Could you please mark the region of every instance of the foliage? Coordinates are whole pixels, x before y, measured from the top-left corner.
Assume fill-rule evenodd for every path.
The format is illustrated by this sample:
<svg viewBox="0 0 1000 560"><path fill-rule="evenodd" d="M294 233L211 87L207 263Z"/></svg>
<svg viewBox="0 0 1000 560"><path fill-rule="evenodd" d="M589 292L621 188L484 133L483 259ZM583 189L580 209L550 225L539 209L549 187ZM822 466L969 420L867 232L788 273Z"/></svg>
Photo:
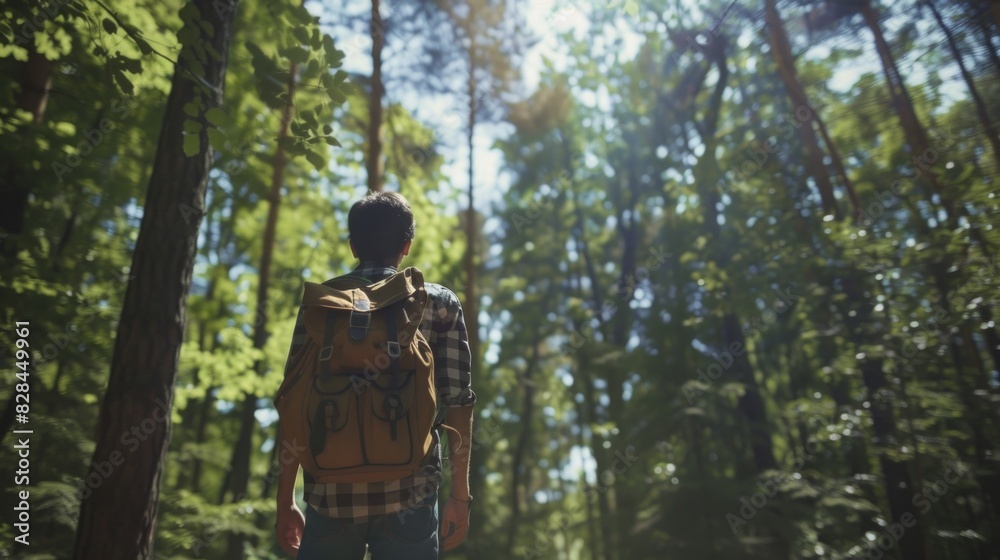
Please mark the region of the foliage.
<svg viewBox="0 0 1000 560"><path fill-rule="evenodd" d="M472 468L481 479L472 516L472 535L455 558L852 558L879 550L894 522L883 461L903 463L917 493L907 510L919 517L933 558L998 558L997 463L1000 344L994 317L999 300L996 159L970 90L975 86L993 119L1000 118L998 34L984 2L936 2L975 78L966 83L939 27L920 0L874 5L933 153L915 153L862 16L837 3L778 1L798 77L830 137L820 140L839 215L824 207L800 132L802 108L789 101L759 2L657 0L644 2L558 3L544 22L561 31L557 47L538 64L537 87L513 101L515 62L497 55L532 24L509 36L486 24L497 2L448 4L398 1L387 21L417 42L386 41L385 188L408 196L417 219L417 237L407 261L462 294L466 237L457 208L466 186L434 114L419 110L440 92L465 92L469 34L498 43L481 53L482 76L502 76L478 89L480 118L506 122L490 131L504 166L502 189L486 209L478 290L484 367L473 374L478 403ZM232 534L246 535L246 558L279 558L272 536L274 414L268 403L280 380L302 285L350 270L345 214L363 188L368 108L362 76L350 68L355 53L327 32L336 12L310 3L241 1L221 111L190 106L189 143L205 117L214 153L172 412L173 432L162 483L155 551L161 558L217 558ZM24 231L0 231L0 286L5 324L29 319L32 330L32 548L29 556L12 547L14 528L0 524L0 555L59 559L71 550L120 311L176 54L198 19L185 1L54 0L44 3L10 1L0 11L0 146L0 177L29 191ZM255 351L256 286L281 114L293 75L297 85L269 290L267 344ZM258 398L248 501L228 504L223 493L245 393ZM40 58L52 62L50 90L42 119L20 107L25 74ZM893 429L878 437L873 411L880 401L892 408ZM755 430L763 428L775 465L762 465ZM887 383L873 396L868 365L879 362ZM11 512L16 487L7 482L0 506ZM0 356L11 357L12 332L3 329ZM2 453L0 470L14 472L16 456ZM946 189L939 192L921 166L932 168ZM427 81L394 97L396 83ZM0 395L13 393L13 375L4 375ZM843 160L848 181L838 176L832 150ZM439 74L413 71L437 60ZM462 19L476 7L482 20Z"/></svg>

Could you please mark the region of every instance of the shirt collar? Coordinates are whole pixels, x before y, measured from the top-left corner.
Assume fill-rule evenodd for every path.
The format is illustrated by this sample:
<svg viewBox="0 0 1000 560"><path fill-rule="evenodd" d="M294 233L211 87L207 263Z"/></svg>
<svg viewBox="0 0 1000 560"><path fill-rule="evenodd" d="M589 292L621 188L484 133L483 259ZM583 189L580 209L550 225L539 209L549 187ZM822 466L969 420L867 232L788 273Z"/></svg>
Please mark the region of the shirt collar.
<svg viewBox="0 0 1000 560"><path fill-rule="evenodd" d="M376 261L363 261L354 269L353 273L366 277L381 276L388 276L397 272L396 267Z"/></svg>

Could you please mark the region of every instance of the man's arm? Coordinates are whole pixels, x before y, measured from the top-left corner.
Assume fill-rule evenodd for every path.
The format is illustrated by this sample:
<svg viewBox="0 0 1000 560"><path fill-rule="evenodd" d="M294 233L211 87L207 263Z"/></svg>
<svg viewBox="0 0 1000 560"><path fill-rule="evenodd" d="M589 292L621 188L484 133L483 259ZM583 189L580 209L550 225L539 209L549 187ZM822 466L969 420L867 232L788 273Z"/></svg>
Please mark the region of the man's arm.
<svg viewBox="0 0 1000 560"><path fill-rule="evenodd" d="M277 487L277 506L275 527L278 544L288 555L296 556L304 530L304 517L294 498L294 490L299 468L299 460L297 455L284 445L284 440L279 419L278 434L275 444L278 448L278 457L280 464ZM293 362L293 358L301 348L305 339L303 312L300 307L294 328L285 370L286 376Z"/></svg>
<svg viewBox="0 0 1000 560"><path fill-rule="evenodd" d="M278 455L280 465L279 470L277 489L277 504L279 509L286 508L295 505L294 492L295 485L299 469L299 462L298 457L290 453L286 456L287 449L280 449ZM278 433L279 437L276 443L279 447L283 447L283 440L281 437L281 430L279 425Z"/></svg>
<svg viewBox="0 0 1000 560"><path fill-rule="evenodd" d="M449 451L449 463L451 467L451 496L442 508L440 538L442 552L449 551L460 545L466 536L469 524L469 474L472 443L472 414L476 396L471 387L471 371L472 359L462 309L457 297L451 291L446 291L434 312L433 331L436 377L436 386L440 404L446 407L445 423L458 432L448 431Z"/></svg>
<svg viewBox="0 0 1000 560"><path fill-rule="evenodd" d="M282 549L291 556L296 557L304 531L305 519L294 499L294 488L299 469L299 460L294 454L286 454L287 449L283 448L278 454L280 465L277 488L277 507L275 527L277 542ZM275 444L283 447L283 442L279 425L279 436Z"/></svg>
<svg viewBox="0 0 1000 560"><path fill-rule="evenodd" d="M458 433L448 431L449 455L451 470L451 496L462 501L469 501L470 490L469 481L472 438L473 406L463 406L461 407L451 407L447 408L445 424L455 429Z"/></svg>
<svg viewBox="0 0 1000 560"><path fill-rule="evenodd" d="M287 449L284 444L283 435L279 419L278 437L275 443L278 448L278 457L281 464L277 490L278 507L294 505L294 488L299 468L299 459L293 452L286 457ZM289 371L293 365L293 360L305 342L304 312L300 306L296 319L285 367L285 378L287 379Z"/></svg>

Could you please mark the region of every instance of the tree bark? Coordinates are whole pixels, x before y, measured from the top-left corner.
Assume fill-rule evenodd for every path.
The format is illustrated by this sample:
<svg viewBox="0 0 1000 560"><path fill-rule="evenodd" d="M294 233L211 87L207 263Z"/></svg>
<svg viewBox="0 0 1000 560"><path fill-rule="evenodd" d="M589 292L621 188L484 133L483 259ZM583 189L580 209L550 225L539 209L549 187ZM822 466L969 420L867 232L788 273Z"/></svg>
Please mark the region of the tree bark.
<svg viewBox="0 0 1000 560"><path fill-rule="evenodd" d="M929 8L939 26L945 35L950 50L968 87L978 117L983 128L983 131L991 145L996 163L1000 168L1000 136L992 123L987 107L975 84L974 79L967 67L960 49L952 31L946 24L939 11L932 1L923 0L923 4Z"/></svg>
<svg viewBox="0 0 1000 560"><path fill-rule="evenodd" d="M524 459L533 435L534 427L534 415L535 383L532 378L539 359L540 352L538 334L540 329L536 326L534 340L536 341L521 378L521 383L523 387L523 410L520 420L521 428L511 461L511 513L508 523L508 557L515 557L514 547L521 514L521 502L522 468L526 469L530 467L524 464Z"/></svg>
<svg viewBox="0 0 1000 560"><path fill-rule="evenodd" d="M54 71L57 61L48 60L45 56L37 52L32 41L27 60L24 64L20 78L20 90L17 95L16 100L17 107L31 113L34 122L42 121L46 107Z"/></svg>
<svg viewBox="0 0 1000 560"><path fill-rule="evenodd" d="M215 387L210 387L206 392L205 397L200 401L198 409L198 419L194 439L196 444L202 444L205 440L205 433L214 403L216 399L212 393ZM199 458L195 458L191 470L189 487L192 492L197 494L201 492L201 480L203 469L203 461Z"/></svg>
<svg viewBox="0 0 1000 560"><path fill-rule="evenodd" d="M380 0L372 0L371 9L370 31L373 43L372 50L372 61L373 67L371 81L371 89L369 101L368 146L368 155L366 163L367 173L367 182L369 191L377 192L382 190L383 171L382 154L383 143L382 132L384 86L382 80L382 53L385 38L384 25L379 12Z"/></svg>
<svg viewBox="0 0 1000 560"><path fill-rule="evenodd" d="M729 74L723 40L720 36L714 46L711 63L716 64L719 70L719 77L711 97L703 129L705 150L695 166L694 175L699 189L700 205L703 211L704 226L709 235L713 258L720 268L725 268L730 260L723 247L724 243L718 221L718 194L715 190L721 175L718 162L715 157L717 141L715 136L724 92ZM750 442L755 471L759 473L777 467L765 407L748 354L744 351L742 355L733 357L732 369L734 378L744 385L744 391L738 402L738 406L746 418L750 433ZM745 349L745 340L738 317L727 309L723 317L720 333L725 350L736 344ZM724 291L732 291L727 286Z"/></svg>
<svg viewBox="0 0 1000 560"><path fill-rule="evenodd" d="M185 120L184 106L200 96L206 110L220 106L236 1L227 4L214 0L191 0L207 26L194 26L195 40L220 54L200 61L204 68L198 83L190 77L192 61L201 45L185 44L181 50L169 94L145 204L115 344L108 387L101 405L93 462L85 478L74 555L75 560L151 558L162 469L170 434L173 390L185 322L185 302L191 282L198 232L204 212L206 186L213 153L206 134L207 122L203 117L199 152L193 157L184 156L182 127Z"/></svg>
<svg viewBox="0 0 1000 560"><path fill-rule="evenodd" d="M933 168L933 162L938 159L935 155L932 160L927 154L935 153L930 143L926 130L920 121L906 87L881 28L878 13L868 0L861 4L861 12L865 22L873 34L876 46L894 105L900 120L915 166L923 177L927 180L938 195L948 218L950 227L956 228L957 218L955 205L940 178Z"/></svg>
<svg viewBox="0 0 1000 560"><path fill-rule="evenodd" d="M971 24L978 28L978 34L983 48L986 52L992 64L995 73L1000 77L1000 56L992 40L989 22L977 14L972 16L975 21Z"/></svg>
<svg viewBox="0 0 1000 560"><path fill-rule="evenodd" d="M33 122L37 123L43 120L56 61L51 61L35 50L33 38L28 47L28 58L23 65L19 80L20 88L15 100L17 108L31 113ZM0 228L12 234L18 234L24 231L30 190L27 185L22 166L15 162L10 162L5 179L0 186ZM5 239L0 239L0 251L4 251Z"/></svg>
<svg viewBox="0 0 1000 560"><path fill-rule="evenodd" d="M869 402L874 435L873 442L875 446L893 447L896 443L896 425L893 408L893 392L886 376L883 359L865 355L860 361L859 366ZM903 515L911 517L915 493L908 462L893 460L887 452L880 452L878 457L883 477L883 484L893 522L902 524ZM851 338L855 340L865 340L866 334L862 327L870 320L871 304L862 291L863 280L855 273L843 278L844 290L851 310L844 313ZM926 525L918 519L897 541L898 548L903 558L910 560L927 560Z"/></svg>
<svg viewBox="0 0 1000 560"><path fill-rule="evenodd" d="M476 122L477 98L477 90L474 76L476 67L475 44L475 37L470 34L469 67L469 73L467 85L467 91L469 96L467 141L468 149L468 183L466 225L467 244L465 258L466 287L465 294L465 320L467 328L472 361L474 368L479 362L478 313L476 282L476 241L478 232L476 214L474 203L474 137Z"/></svg>
<svg viewBox="0 0 1000 560"><path fill-rule="evenodd" d="M788 95L794 107L793 110L799 134L804 144L806 155L805 167L816 182L824 207L831 208L838 212L835 217L839 219L839 209L834 196L832 183L823 163L823 155L814 127L814 121L818 121L820 117L809 103L805 90L798 79L790 44L776 6L776 0L765 0L765 17L769 31L770 41L779 72L785 84ZM799 117L801 110L810 116L804 123ZM852 193L854 188L848 187Z"/></svg>
<svg viewBox="0 0 1000 560"><path fill-rule="evenodd" d="M982 330L988 352L993 362L994 369L1000 371L1000 339L995 328L987 328ZM991 306L980 305L978 309L983 324L988 325L993 321Z"/></svg>

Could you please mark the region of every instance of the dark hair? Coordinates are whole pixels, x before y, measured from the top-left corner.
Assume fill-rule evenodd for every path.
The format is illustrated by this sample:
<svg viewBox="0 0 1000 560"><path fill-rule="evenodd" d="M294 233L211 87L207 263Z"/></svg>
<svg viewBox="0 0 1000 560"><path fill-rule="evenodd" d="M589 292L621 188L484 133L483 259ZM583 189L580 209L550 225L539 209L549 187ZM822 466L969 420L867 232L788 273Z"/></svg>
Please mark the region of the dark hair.
<svg viewBox="0 0 1000 560"><path fill-rule="evenodd" d="M363 261L385 261L400 254L404 245L415 236L415 221L408 201L397 192L369 192L366 196L352 205L348 215L349 235L359 259Z"/></svg>

